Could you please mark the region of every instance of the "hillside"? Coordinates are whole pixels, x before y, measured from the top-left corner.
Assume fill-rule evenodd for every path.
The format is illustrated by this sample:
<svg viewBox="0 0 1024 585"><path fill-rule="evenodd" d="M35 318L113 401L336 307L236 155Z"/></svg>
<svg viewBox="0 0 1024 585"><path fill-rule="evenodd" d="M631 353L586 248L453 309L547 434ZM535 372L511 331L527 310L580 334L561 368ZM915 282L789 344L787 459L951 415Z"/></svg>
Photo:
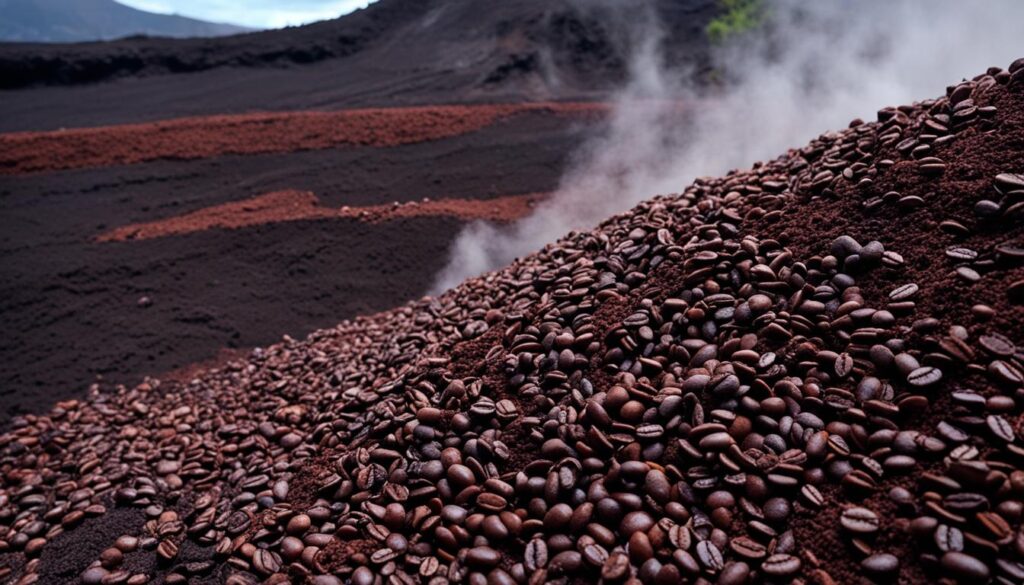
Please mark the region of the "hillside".
<svg viewBox="0 0 1024 585"><path fill-rule="evenodd" d="M0 0L0 42L63 43L112 40L132 36L167 37L207 37L237 34L249 30L243 27L225 24L207 22L175 15L156 14L136 9L111 0Z"/></svg>
<svg viewBox="0 0 1024 585"><path fill-rule="evenodd" d="M943 96L878 112L751 168L696 180L679 194L657 197L443 294L274 345L189 378L93 391L87 399L60 402L45 416L19 417L0 441L0 521L5 530L2 577L49 583L149 582L306 583L682 583L1019 583L1024 581L1024 418L1024 58L950 86Z"/></svg>
<svg viewBox="0 0 1024 585"><path fill-rule="evenodd" d="M300 67L327 61L344 60L347 66L336 74L361 86L410 86L415 91L437 89L458 90L512 86L518 91L544 91L553 94L612 88L623 78L626 57L635 41L607 24L618 20L599 13L627 11L617 3L562 0L541 3L524 0L382 0L342 18L298 27L217 39L129 39L113 43L51 46L0 45L0 88L14 88L45 84L81 84L134 75L146 76L236 68ZM714 0L644 0L630 7L634 17L650 8L673 33L666 41L667 53L683 62L697 62L703 51L703 26L718 10Z"/></svg>

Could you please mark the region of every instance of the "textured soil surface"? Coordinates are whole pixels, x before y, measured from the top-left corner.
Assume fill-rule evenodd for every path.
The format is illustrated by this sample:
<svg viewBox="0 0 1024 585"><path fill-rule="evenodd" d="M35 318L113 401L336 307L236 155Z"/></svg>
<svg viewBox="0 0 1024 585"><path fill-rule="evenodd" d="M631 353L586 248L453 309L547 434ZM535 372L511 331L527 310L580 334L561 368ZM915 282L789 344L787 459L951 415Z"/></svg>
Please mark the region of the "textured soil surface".
<svg viewBox="0 0 1024 585"><path fill-rule="evenodd" d="M318 197L312 192L280 191L257 196L251 199L205 208L183 215L147 223L124 226L97 236L96 241L107 242L150 239L186 234L213 229L238 229L273 223L321 219L350 218L372 223L391 221L402 218L429 217L439 216L467 220L484 220L496 222L508 222L527 216L541 196L533 194L500 197L483 200L444 199L371 206L332 208L322 206Z"/></svg>
<svg viewBox="0 0 1024 585"><path fill-rule="evenodd" d="M525 212L529 194L554 191L569 154L597 118L562 114L560 107L539 106L479 108L492 123L471 131L436 133L429 123L415 141L392 146L333 145L326 149L285 152L253 150L262 143L238 140L233 127L204 126L192 120L162 124L162 133L119 127L48 135L49 143L68 156L50 161L103 161L104 166L0 176L0 307L5 333L0 342L0 420L15 412L42 412L55 400L80 396L98 375L125 384L216 357L223 350L269 345L286 333L298 337L346 318L387 309L424 294L445 262L448 246L468 219L515 217ZM162 239L101 243L104 234L125 234L141 226L176 225L196 213L216 225L217 208L245 207L254 197L280 191L305 193L308 206L286 223L258 221L239 229L186 230ZM391 112L259 116L278 129L293 129L287 146L300 148L326 136L411 136L399 126L411 115L407 109ZM118 149L128 158L151 159L156 146L195 153L201 147L203 158L187 160L162 159L117 166L110 154ZM222 147L239 146L250 154L224 154L193 140L198 133ZM451 112L467 112L473 121L477 108L439 108L436 117L423 107L414 112L450 121ZM323 118L361 121L363 126L309 127L310 120ZM252 117L228 118L226 124L260 133ZM351 210L365 211L387 222L370 223ZM91 141L112 136L118 136L110 150ZM469 201L466 211L455 210L450 201ZM0 140L23 140L25 135L0 135ZM509 117L493 117L494 111L519 112ZM425 197L433 202L423 214Z"/></svg>
<svg viewBox="0 0 1024 585"><path fill-rule="evenodd" d="M86 399L59 402L44 416L18 416L0 439L0 573L25 583L185 582L355 584L389 582L702 584L793 583L1013 584L1024 578L1024 58L949 88L944 96L880 112L751 169L696 181L679 194L658 197L450 291L263 348L194 377L94 389ZM169 239L95 243L133 248ZM239 230L196 231L194 238ZM395 224L349 221L368 228ZM261 230L308 222L259 225Z"/></svg>
<svg viewBox="0 0 1024 585"><path fill-rule="evenodd" d="M453 137L481 129L511 116L534 112L544 115L586 116L598 115L604 110L600 104L523 104L513 105L443 106L319 112L237 115L180 119L156 123L42 132L0 134L0 176L70 169L128 165L160 159L187 160L222 156L294 152L352 146L388 147Z"/></svg>

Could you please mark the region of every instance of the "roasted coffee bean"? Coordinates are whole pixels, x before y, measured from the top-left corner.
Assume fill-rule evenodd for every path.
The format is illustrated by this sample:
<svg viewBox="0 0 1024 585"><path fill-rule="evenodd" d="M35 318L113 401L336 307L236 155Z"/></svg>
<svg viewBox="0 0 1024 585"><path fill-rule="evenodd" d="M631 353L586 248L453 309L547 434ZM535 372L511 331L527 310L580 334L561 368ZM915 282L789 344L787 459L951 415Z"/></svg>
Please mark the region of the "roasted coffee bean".
<svg viewBox="0 0 1024 585"><path fill-rule="evenodd" d="M527 569L531 571L535 571L546 567L548 560L548 549L543 539L539 538L534 538L527 543L524 556L524 563Z"/></svg>
<svg viewBox="0 0 1024 585"><path fill-rule="evenodd" d="M935 530L934 535L935 542L938 549L945 552L952 551L962 551L964 547L964 540L963 533L958 528L944 524L939 524Z"/></svg>
<svg viewBox="0 0 1024 585"><path fill-rule="evenodd" d="M951 551L943 554L941 558L941 568L958 578L969 579L988 579L990 575L990 570L983 562L976 558L961 552Z"/></svg>
<svg viewBox="0 0 1024 585"><path fill-rule="evenodd" d="M797 573L800 569L802 564L799 558L788 554L773 554L763 561L762 570L767 574L774 577L780 577L789 576Z"/></svg>
<svg viewBox="0 0 1024 585"><path fill-rule="evenodd" d="M889 293L889 299L893 301L904 301L914 297L917 293L919 289L918 285L915 283L910 283L898 287Z"/></svg>
<svg viewBox="0 0 1024 585"><path fill-rule="evenodd" d="M724 566L724 558L721 552L712 542L706 540L698 542L696 547L697 557L701 565L710 570L716 572L721 570Z"/></svg>
<svg viewBox="0 0 1024 585"><path fill-rule="evenodd" d="M746 559L755 561L764 558L767 554L767 548L758 542L747 537L737 537L730 540L730 549L738 556Z"/></svg>
<svg viewBox="0 0 1024 585"><path fill-rule="evenodd" d="M942 372L937 368L929 366L916 368L907 375L907 382L912 386L921 387L929 386L936 383L942 379Z"/></svg>
<svg viewBox="0 0 1024 585"><path fill-rule="evenodd" d="M469 550L466 556L466 562L471 567L479 569L489 569L498 565L501 560L501 556L499 552L492 548L484 546L478 546Z"/></svg>
<svg viewBox="0 0 1024 585"><path fill-rule="evenodd" d="M876 553L865 558L860 564L863 571L870 576L877 578L890 578L898 573L900 564L899 559L894 555L886 553Z"/></svg>
<svg viewBox="0 0 1024 585"><path fill-rule="evenodd" d="M851 533L865 535L874 534L879 529L879 517L872 511L862 507L853 507L843 511L840 517L840 523L843 528Z"/></svg>

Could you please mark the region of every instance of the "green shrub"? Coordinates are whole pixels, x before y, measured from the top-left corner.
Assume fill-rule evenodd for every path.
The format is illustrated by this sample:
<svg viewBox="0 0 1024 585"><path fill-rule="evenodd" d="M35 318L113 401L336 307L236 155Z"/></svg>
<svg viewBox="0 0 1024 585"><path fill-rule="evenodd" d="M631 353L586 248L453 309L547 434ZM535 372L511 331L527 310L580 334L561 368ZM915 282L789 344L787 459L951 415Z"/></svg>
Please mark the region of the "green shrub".
<svg viewBox="0 0 1024 585"><path fill-rule="evenodd" d="M762 22L763 8L760 0L718 0L722 13L707 24L705 31L711 41L715 43L721 43L732 37L755 28Z"/></svg>

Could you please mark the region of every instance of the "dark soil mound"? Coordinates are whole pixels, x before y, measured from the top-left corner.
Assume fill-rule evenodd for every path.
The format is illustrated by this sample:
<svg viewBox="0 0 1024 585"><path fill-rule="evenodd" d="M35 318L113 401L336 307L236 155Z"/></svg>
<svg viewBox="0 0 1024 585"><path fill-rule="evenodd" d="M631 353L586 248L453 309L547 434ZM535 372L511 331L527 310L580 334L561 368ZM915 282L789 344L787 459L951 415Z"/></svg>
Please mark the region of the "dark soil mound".
<svg viewBox="0 0 1024 585"><path fill-rule="evenodd" d="M0 518L11 574L116 582L222 580L230 583L541 582L670 583L910 582L1019 583L1024 579L1024 427L1024 223L1024 59L951 88L943 98L888 110L747 171L698 181L679 195L658 198L440 296L264 349L185 384L152 382L59 405L46 417L22 417L2 439ZM77 532L109 541L94 565L72 568L52 557L53 546L72 547ZM130 518L95 526L111 509L140 508L149 520L139 530Z"/></svg>

